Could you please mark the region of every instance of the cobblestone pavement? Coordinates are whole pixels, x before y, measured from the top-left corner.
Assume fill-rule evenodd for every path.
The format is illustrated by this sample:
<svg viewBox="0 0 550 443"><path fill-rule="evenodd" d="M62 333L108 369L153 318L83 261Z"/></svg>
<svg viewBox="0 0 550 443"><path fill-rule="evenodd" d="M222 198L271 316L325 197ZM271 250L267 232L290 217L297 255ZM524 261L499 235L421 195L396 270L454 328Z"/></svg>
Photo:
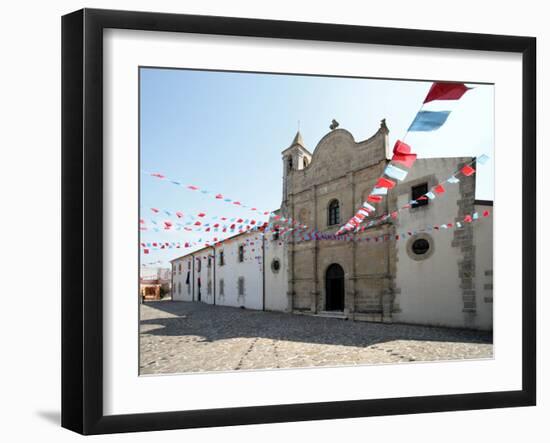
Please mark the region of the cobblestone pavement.
<svg viewBox="0 0 550 443"><path fill-rule="evenodd" d="M443 360L492 358L493 353L492 334L465 330L394 324L386 324L346 321L338 319L270 312L262 312L188 302L161 301L141 304L140 339L140 374L160 374L207 371L218 371L348 365Z"/></svg>

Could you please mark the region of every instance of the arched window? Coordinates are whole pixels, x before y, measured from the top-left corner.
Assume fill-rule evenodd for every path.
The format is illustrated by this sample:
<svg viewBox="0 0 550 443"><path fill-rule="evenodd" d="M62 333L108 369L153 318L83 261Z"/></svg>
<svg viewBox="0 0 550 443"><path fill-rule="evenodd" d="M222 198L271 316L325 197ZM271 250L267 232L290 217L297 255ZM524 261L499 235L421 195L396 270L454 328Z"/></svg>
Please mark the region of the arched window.
<svg viewBox="0 0 550 443"><path fill-rule="evenodd" d="M308 160L305 156L303 159L303 166L304 168L308 166Z"/></svg>
<svg viewBox="0 0 550 443"><path fill-rule="evenodd" d="M339 201L335 199L330 202L328 208L328 220L327 224L328 226L337 225L340 223L340 216Z"/></svg>
<svg viewBox="0 0 550 443"><path fill-rule="evenodd" d="M292 170L293 166L293 160L291 156L289 156L288 159L288 169L289 171Z"/></svg>

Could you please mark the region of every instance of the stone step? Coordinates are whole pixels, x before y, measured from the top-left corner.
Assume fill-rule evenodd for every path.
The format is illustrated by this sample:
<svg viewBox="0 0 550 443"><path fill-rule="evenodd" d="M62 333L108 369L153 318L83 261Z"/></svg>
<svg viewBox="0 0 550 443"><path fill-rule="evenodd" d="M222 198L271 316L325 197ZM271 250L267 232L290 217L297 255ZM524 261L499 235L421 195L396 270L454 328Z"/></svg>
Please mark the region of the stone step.
<svg viewBox="0 0 550 443"><path fill-rule="evenodd" d="M347 319L348 317L344 312L336 311L321 311L316 314L312 314L319 317L332 318Z"/></svg>

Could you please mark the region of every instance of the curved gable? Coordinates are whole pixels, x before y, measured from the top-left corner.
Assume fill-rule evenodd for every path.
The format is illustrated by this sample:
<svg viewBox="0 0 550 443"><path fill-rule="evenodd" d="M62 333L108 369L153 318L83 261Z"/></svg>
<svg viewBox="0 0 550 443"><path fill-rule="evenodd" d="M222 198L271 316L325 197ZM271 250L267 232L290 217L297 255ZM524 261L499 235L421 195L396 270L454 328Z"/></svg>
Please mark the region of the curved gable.
<svg viewBox="0 0 550 443"><path fill-rule="evenodd" d="M345 175L352 171L357 171L378 163L386 158L386 150L388 129L383 122L379 130L367 140L356 142L352 134L347 130L338 128L325 135L319 142L313 152L310 164L305 169L294 171L292 183L293 193L307 189L316 184L320 184Z"/></svg>

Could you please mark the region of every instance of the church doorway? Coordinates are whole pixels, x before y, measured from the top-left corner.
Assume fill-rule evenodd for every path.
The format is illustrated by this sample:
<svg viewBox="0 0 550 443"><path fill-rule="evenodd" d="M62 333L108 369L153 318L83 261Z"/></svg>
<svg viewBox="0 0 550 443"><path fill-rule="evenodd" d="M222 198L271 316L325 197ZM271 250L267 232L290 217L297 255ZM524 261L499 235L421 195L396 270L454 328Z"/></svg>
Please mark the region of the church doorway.
<svg viewBox="0 0 550 443"><path fill-rule="evenodd" d="M344 296L345 292L344 281L344 270L339 264L331 264L326 271L326 302L325 311L344 311Z"/></svg>

